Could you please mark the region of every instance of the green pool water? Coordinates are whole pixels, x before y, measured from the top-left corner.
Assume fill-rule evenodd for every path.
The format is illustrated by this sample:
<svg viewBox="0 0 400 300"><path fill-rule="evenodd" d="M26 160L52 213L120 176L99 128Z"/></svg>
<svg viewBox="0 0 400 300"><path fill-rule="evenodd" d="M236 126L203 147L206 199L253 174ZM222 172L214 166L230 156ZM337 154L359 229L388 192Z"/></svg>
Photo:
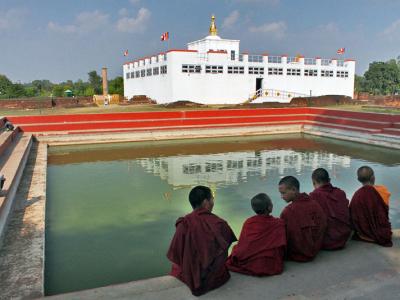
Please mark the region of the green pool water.
<svg viewBox="0 0 400 300"><path fill-rule="evenodd" d="M274 204L274 215L278 217L285 204L278 194L277 184L280 178L286 175L293 175L299 178L302 191L309 192L313 189L310 178L313 168L324 167L329 171L333 184L345 190L350 199L359 185L354 174L358 167L367 164L373 167L376 173L377 183L386 185L392 193L390 215L393 228L400 228L400 151L298 134L290 135L241 138L205 139L99 145L88 145L49 148L47 188L45 264L45 292L49 295L166 275L171 267L165 255L174 231L175 219L192 211L186 196L192 187L199 184L210 186L216 195L214 212L226 220L238 236L244 220L252 215L249 199L257 193L266 192L272 197Z"/></svg>

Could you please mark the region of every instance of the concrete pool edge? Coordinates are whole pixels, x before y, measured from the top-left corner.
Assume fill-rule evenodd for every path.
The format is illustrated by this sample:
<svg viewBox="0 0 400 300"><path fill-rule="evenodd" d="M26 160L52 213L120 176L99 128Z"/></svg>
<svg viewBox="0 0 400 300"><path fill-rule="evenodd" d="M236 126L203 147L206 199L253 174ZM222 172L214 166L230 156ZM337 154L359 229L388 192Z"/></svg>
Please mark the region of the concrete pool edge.
<svg viewBox="0 0 400 300"><path fill-rule="evenodd" d="M276 134L301 133L344 140L361 143L370 144L396 149L400 149L400 138L391 137L373 138L370 134L341 130L337 129L321 128L315 126L291 125L268 126L215 129L181 130L156 132L124 133L97 134L75 136L71 135L59 137L52 136L51 138L39 137L38 150L32 166L27 166L26 169L30 167L37 169L37 175L33 177L39 180L39 184L35 185L34 181L30 182L25 181L19 188L35 187L37 194L32 194L31 190L29 190L32 200L35 196L37 200L37 205L28 205L34 208L40 204L42 212L34 217L38 217L37 224L41 224L42 231L39 230L37 235L33 236L31 242L32 248L26 250L36 254L35 259L31 260L23 259L20 253L21 260L26 264L18 264L21 279L28 273L29 273L32 280L20 280L18 279L10 280L11 284L0 290L7 292L16 297L38 297L44 295L44 266L45 216L46 186L47 158L47 147L55 145L66 145L96 143L108 143L157 140L180 139L208 137L244 136ZM42 270L31 273L23 270L32 270L33 265L38 266L38 260ZM16 212L12 214L18 214L18 208ZM41 191L37 190L42 186ZM17 205L21 200L17 201ZM30 241L25 239L27 243Z"/></svg>
<svg viewBox="0 0 400 300"><path fill-rule="evenodd" d="M45 136L41 136L37 137L40 142L46 143L50 146L55 146L81 144L106 143L132 142L182 139L207 138L245 136L272 135L294 133L301 133L360 143L395 149L400 149L400 136L378 135L356 131L310 125L292 124L287 125L261 126L247 126L231 128L224 128L184 129L161 131L146 131L123 133L110 133L73 135Z"/></svg>
<svg viewBox="0 0 400 300"><path fill-rule="evenodd" d="M232 278L223 286L201 297L203 299L242 299L246 297L250 299L265 299L266 294L271 299L350 299L359 297L365 299L375 299L378 294L381 299L396 299L400 292L400 287L398 283L400 279L400 230L394 230L394 246L390 248L385 248L377 245L354 241L349 241L346 249L339 251L322 251L313 262L305 263L286 262L284 273L278 276L268 277L257 277L247 276L231 272ZM163 276L148 279L113 285L69 293L46 297L46 299L154 299L199 299L191 295L190 290L178 280L170 276ZM321 274L315 278L315 273Z"/></svg>
<svg viewBox="0 0 400 300"><path fill-rule="evenodd" d="M0 284L0 289L2 292L1 298L30 298L39 297L44 295L44 258L45 224L46 188L47 160L47 144L34 142L25 167L21 182L14 200L14 210L7 229L4 246L1 250L2 274Z"/></svg>

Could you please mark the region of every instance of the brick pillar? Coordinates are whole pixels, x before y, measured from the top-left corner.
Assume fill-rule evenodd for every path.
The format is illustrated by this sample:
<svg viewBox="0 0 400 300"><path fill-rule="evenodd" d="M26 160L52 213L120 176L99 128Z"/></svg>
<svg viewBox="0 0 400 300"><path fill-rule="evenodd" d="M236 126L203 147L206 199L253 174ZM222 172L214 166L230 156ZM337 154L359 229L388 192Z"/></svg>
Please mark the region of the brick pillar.
<svg viewBox="0 0 400 300"><path fill-rule="evenodd" d="M107 72L107 68L103 67L102 70L102 80L103 92L103 96L107 96L108 94L108 87Z"/></svg>

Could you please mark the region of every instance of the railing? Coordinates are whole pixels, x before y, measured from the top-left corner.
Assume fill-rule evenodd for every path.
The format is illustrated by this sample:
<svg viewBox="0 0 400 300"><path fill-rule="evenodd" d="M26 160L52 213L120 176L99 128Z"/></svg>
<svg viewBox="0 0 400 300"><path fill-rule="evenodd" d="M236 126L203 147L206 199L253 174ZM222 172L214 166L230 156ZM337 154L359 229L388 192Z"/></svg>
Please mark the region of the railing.
<svg viewBox="0 0 400 300"><path fill-rule="evenodd" d="M280 56L268 56L268 63L280 63L278 64L282 63L282 57Z"/></svg>
<svg viewBox="0 0 400 300"><path fill-rule="evenodd" d="M324 66L329 66L332 62L332 60L330 59L321 59L321 65Z"/></svg>
<svg viewBox="0 0 400 300"><path fill-rule="evenodd" d="M293 99L291 98L300 97L308 97L309 95L301 93L285 91L281 90L271 89L260 89L255 92L249 95L249 98L243 103L250 103L261 97L267 97L272 98L278 100L285 100L287 101Z"/></svg>
<svg viewBox="0 0 400 300"><path fill-rule="evenodd" d="M258 62L262 63L263 61L263 56L261 55L249 55L248 58L248 62Z"/></svg>
<svg viewBox="0 0 400 300"><path fill-rule="evenodd" d="M337 60L337 66L344 67L345 65L344 60Z"/></svg>
<svg viewBox="0 0 400 300"><path fill-rule="evenodd" d="M304 60L304 64L307 65L316 65L316 59L314 58L305 58Z"/></svg>
<svg viewBox="0 0 400 300"><path fill-rule="evenodd" d="M294 63L298 63L300 62L300 58L298 57L287 57L287 64Z"/></svg>

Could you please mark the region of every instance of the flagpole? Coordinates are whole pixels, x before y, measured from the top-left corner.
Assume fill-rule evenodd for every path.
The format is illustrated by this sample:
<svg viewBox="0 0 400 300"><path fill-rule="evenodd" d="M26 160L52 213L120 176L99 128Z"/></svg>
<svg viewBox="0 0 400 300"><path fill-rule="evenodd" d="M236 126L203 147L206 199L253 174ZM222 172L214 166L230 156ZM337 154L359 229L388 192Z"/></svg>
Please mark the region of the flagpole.
<svg viewBox="0 0 400 300"><path fill-rule="evenodd" d="M167 42L168 40L167 45L167 51L169 51L170 47L170 41L169 30L168 32L168 36L167 34L168 37Z"/></svg>

